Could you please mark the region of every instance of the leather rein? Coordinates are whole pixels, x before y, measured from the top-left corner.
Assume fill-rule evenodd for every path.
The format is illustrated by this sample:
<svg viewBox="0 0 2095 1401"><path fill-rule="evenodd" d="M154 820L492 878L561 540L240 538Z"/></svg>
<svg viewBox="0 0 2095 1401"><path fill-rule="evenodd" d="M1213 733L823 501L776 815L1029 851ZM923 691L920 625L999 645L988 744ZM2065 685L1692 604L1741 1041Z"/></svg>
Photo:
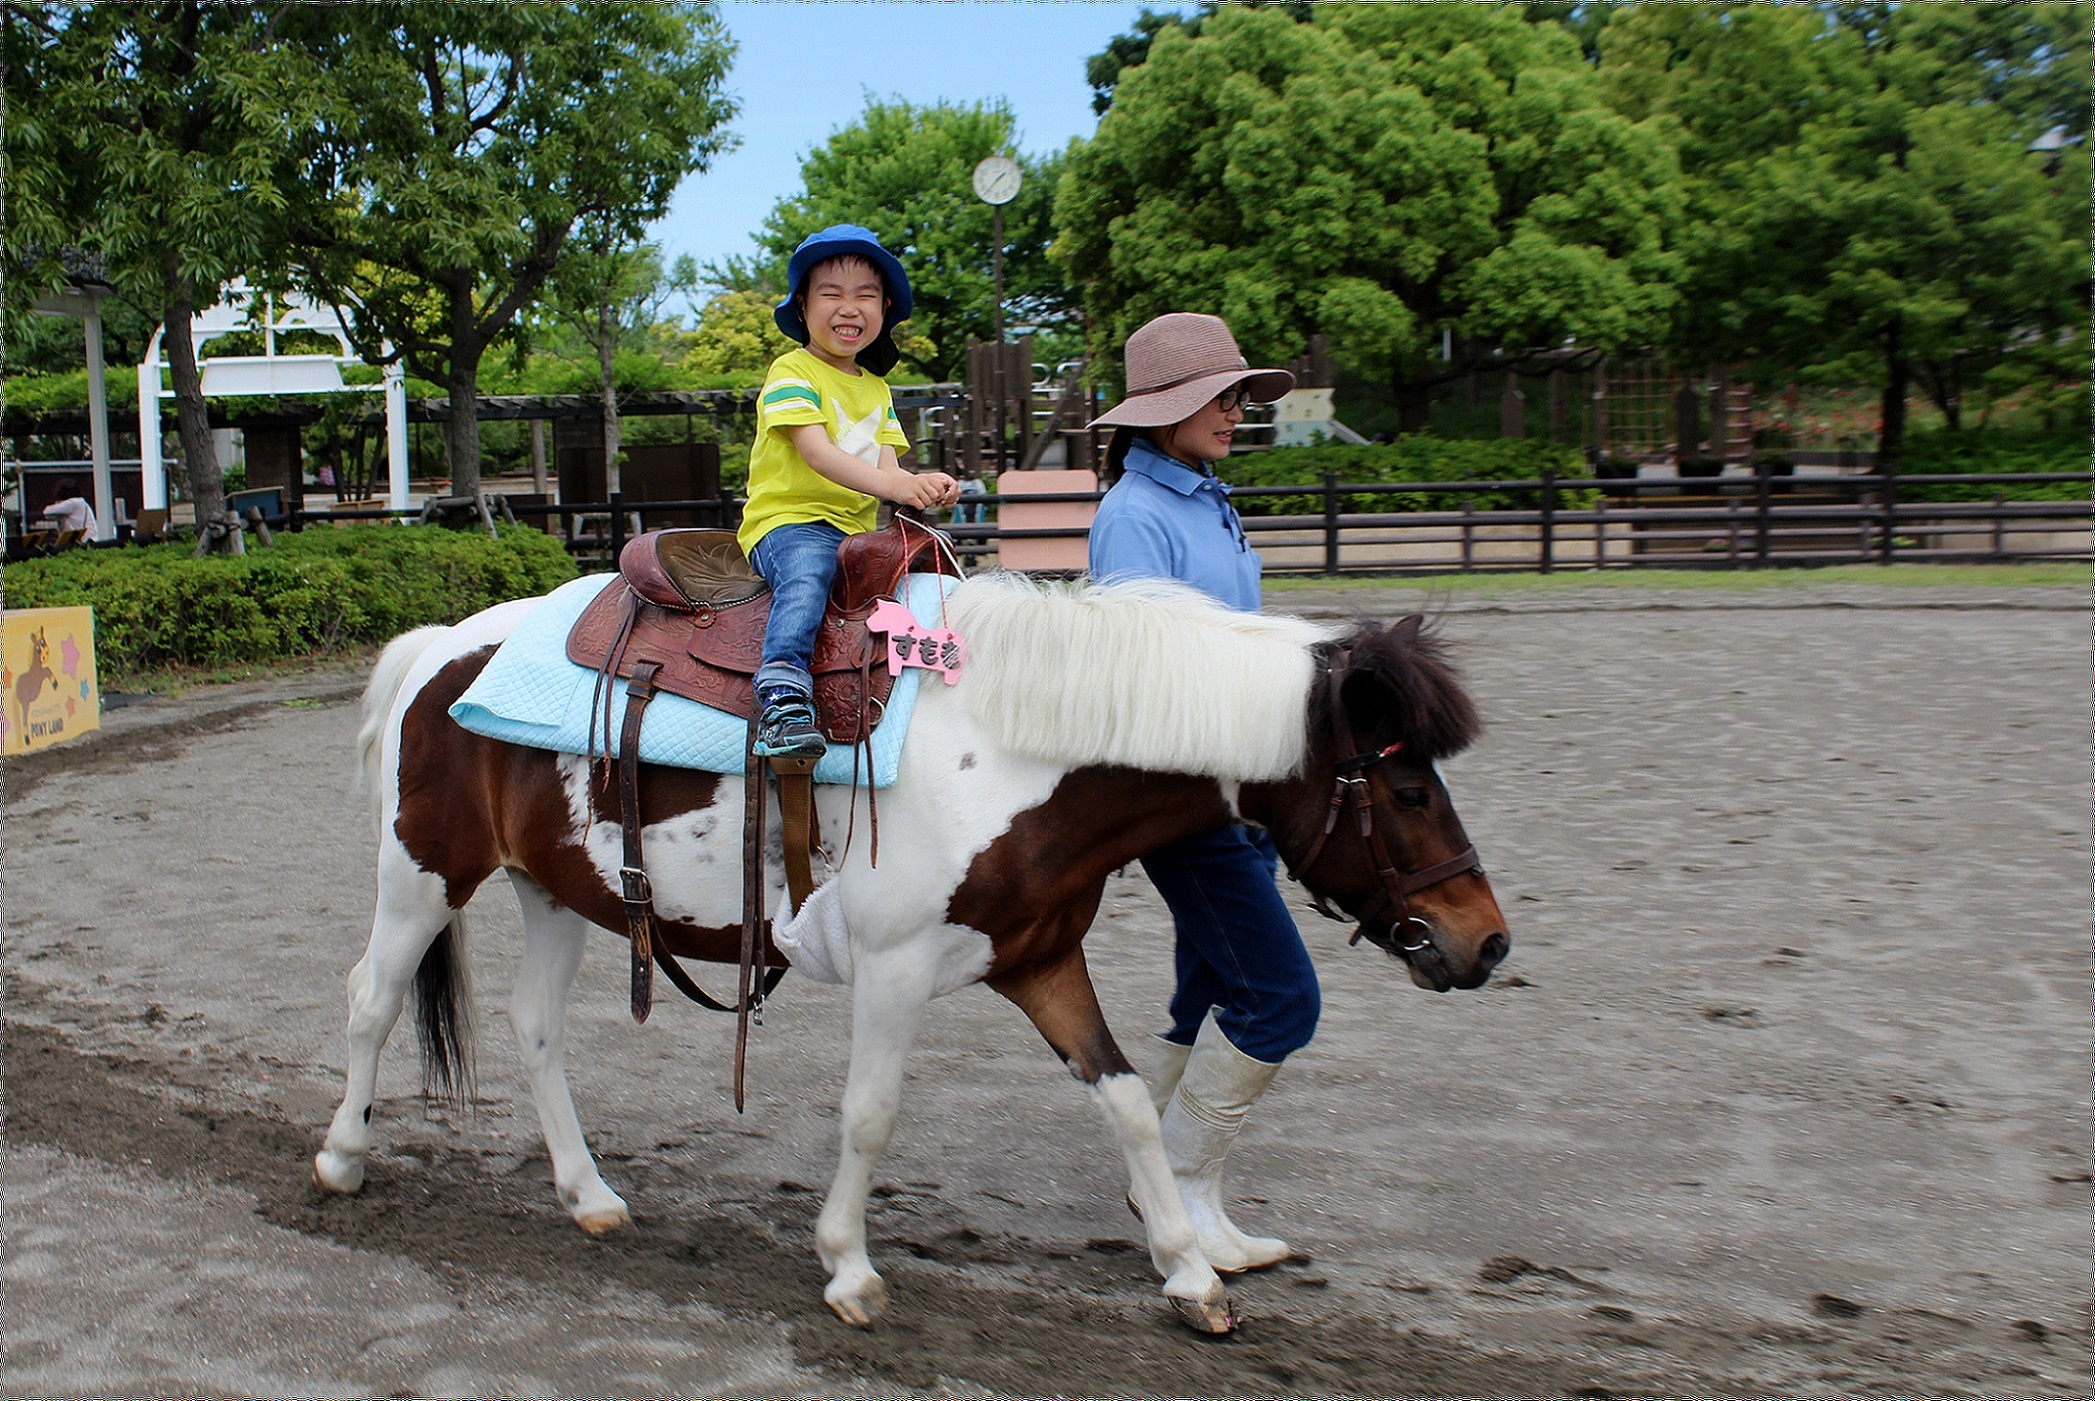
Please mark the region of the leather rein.
<svg viewBox="0 0 2095 1401"><path fill-rule="evenodd" d="M1377 750L1359 750L1338 694L1350 661L1350 650L1336 649L1327 672L1335 752L1346 756L1335 763L1335 782L1323 828L1303 860L1290 869L1290 878L1303 883L1320 915L1343 923L1349 919L1302 879L1325 851L1343 810L1350 806L1374 867L1378 888L1358 917L1358 926L1348 944L1356 944L1364 937L1378 947L1409 962L1419 958L1441 961L1431 941L1431 925L1410 912L1407 897L1465 873L1483 874L1482 862L1473 843L1448 859L1409 873L1398 871L1375 817L1371 773L1373 766L1398 754L1404 746L1401 740Z"/></svg>

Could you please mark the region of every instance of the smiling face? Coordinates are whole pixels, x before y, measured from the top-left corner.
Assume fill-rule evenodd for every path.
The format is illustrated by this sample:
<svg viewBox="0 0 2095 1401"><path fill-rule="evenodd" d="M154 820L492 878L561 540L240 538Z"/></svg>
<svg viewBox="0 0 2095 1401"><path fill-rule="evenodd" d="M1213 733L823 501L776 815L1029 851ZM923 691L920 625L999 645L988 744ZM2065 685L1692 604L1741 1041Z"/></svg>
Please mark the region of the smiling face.
<svg viewBox="0 0 2095 1401"><path fill-rule="evenodd" d="M890 303L882 276L870 262L847 254L818 263L805 274L802 296L802 312L809 334L808 349L831 367L853 373L857 355L879 336Z"/></svg>
<svg viewBox="0 0 2095 1401"><path fill-rule="evenodd" d="M1156 431L1157 446L1168 455L1186 463L1211 464L1230 456L1233 432L1244 417L1243 408L1233 400L1236 386L1232 386L1231 407L1225 410L1218 399L1211 399L1187 418L1174 425Z"/></svg>

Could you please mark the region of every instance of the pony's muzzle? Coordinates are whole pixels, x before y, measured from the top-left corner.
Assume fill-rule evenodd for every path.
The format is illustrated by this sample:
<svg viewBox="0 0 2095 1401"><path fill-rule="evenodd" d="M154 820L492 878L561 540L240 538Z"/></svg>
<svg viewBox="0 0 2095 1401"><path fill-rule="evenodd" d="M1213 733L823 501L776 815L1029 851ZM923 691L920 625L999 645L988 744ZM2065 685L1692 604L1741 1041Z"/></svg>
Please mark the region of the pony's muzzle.
<svg viewBox="0 0 2095 1401"><path fill-rule="evenodd" d="M1450 955L1447 936L1427 921L1413 915L1395 925L1379 937L1370 932L1369 939L1405 963L1413 982L1424 989L1441 993L1456 988L1468 990L1482 986L1510 950L1510 938L1502 931L1493 931L1480 942L1468 959Z"/></svg>

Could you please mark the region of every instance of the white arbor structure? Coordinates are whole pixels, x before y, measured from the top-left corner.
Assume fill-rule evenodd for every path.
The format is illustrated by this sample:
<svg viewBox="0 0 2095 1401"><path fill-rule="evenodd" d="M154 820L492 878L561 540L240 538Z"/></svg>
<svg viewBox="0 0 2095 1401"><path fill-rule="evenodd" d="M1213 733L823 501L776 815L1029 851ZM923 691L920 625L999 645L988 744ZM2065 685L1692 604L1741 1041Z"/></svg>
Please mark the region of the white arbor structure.
<svg viewBox="0 0 2095 1401"><path fill-rule="evenodd" d="M34 301L33 310L40 314L77 317L83 320L90 406L89 417L93 497L97 540L114 540L116 531L107 422L107 396L104 378L100 304L113 290L99 273L70 277L65 286Z"/></svg>
<svg viewBox="0 0 2095 1401"><path fill-rule="evenodd" d="M338 309L320 305L294 293L281 298L252 291L243 280L229 286L223 302L193 318L191 333L205 397L383 391L387 424L389 505L396 510L407 509L408 465L404 371L397 362L385 365L380 386L345 384L341 366L358 362ZM169 497L160 428L161 400L173 397L174 390L162 387L164 326L154 332L138 370L143 509L166 509ZM263 355L205 357L204 346L210 339L230 333L260 331L264 342ZM279 354L277 336L294 331L316 332L336 339L341 353Z"/></svg>

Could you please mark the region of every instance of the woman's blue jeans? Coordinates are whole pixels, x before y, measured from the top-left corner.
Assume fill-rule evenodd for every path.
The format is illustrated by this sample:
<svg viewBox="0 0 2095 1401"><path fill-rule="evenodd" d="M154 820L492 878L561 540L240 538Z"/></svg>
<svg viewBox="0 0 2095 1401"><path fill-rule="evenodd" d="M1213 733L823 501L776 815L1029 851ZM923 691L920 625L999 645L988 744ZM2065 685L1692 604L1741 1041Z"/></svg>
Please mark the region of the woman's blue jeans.
<svg viewBox="0 0 2095 1401"><path fill-rule="evenodd" d="M750 562L771 588L772 599L760 666L753 680L760 698L770 686L787 686L811 697L813 689L811 670L812 653L837 565L837 550L846 533L827 522L789 522L769 529L750 553Z"/></svg>
<svg viewBox="0 0 2095 1401"><path fill-rule="evenodd" d="M1141 858L1141 864L1172 913L1176 930L1177 987L1170 1004L1172 1024L1164 1039L1190 1045L1211 1008L1221 1031L1240 1052L1257 1060L1276 1064L1311 1041L1321 1010L1320 989L1303 939L1275 883L1277 851L1264 829L1234 823L1169 845Z"/></svg>

